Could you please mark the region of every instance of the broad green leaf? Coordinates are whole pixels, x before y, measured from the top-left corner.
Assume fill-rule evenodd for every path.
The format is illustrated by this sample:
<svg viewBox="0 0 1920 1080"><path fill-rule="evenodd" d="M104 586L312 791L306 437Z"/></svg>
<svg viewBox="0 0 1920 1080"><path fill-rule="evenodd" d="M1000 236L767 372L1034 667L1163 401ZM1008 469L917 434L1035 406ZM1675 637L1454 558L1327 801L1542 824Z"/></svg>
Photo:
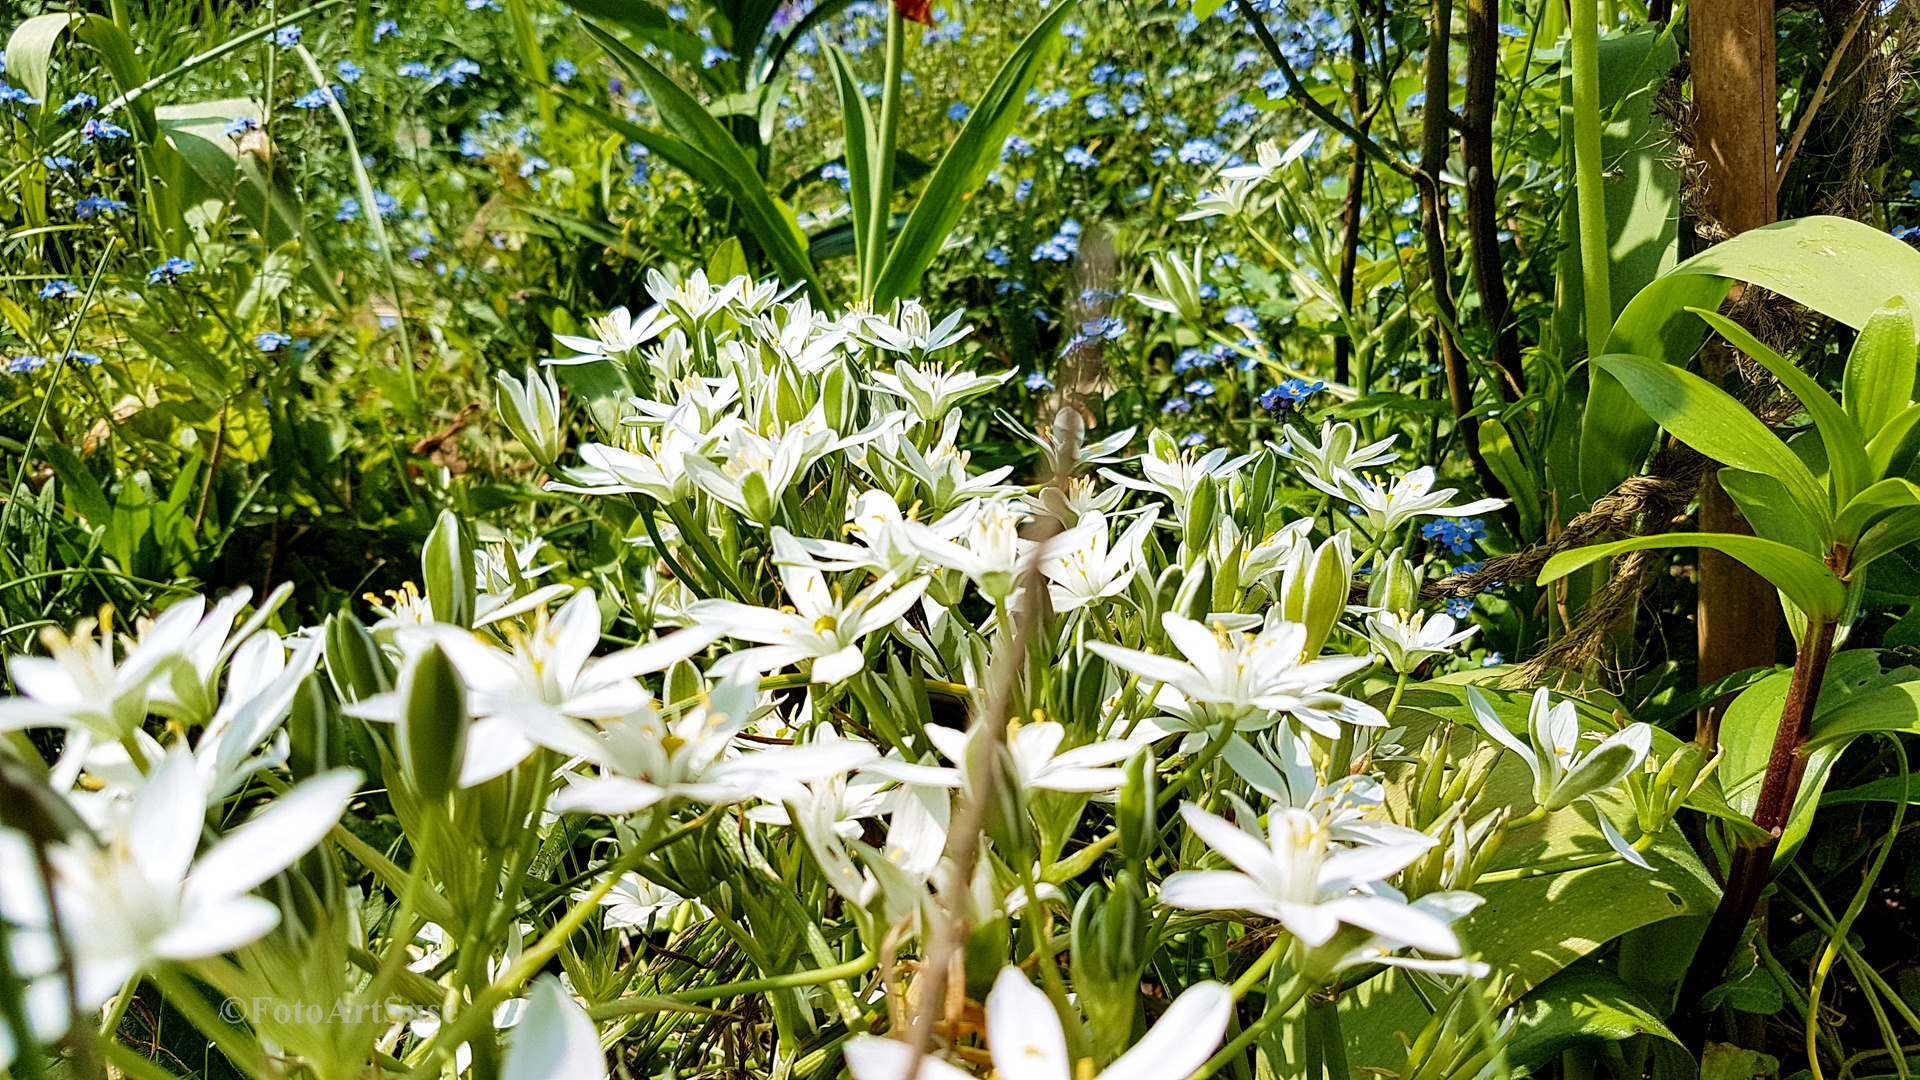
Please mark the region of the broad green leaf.
<svg viewBox="0 0 1920 1080"><path fill-rule="evenodd" d="M43 102L43 110L50 91L49 76L53 51L71 23L87 16L61 12L34 16L20 23L8 39L5 53L7 77L24 91Z"/></svg>
<svg viewBox="0 0 1920 1080"><path fill-rule="evenodd" d="M1806 768L1775 859L1788 859L1806 836L1832 766L1851 739L1868 730L1920 729L1920 682L1920 669L1896 661L1893 654L1872 650L1846 650L1833 655L1815 709ZM1718 735L1724 754L1720 770L1729 803L1737 812L1752 815L1776 735L1793 673L1789 669L1770 676L1735 698L1722 718Z"/></svg>
<svg viewBox="0 0 1920 1080"><path fill-rule="evenodd" d="M1687 1054L1677 1037L1663 1023L1656 1008L1634 991L1621 977L1590 959L1577 962L1530 991L1516 1006L1517 1020L1507 1051L1509 1067L1522 1072L1538 1071L1565 1051L1602 1042L1617 1042L1645 1034L1665 1042L1673 1054Z"/></svg>
<svg viewBox="0 0 1920 1080"><path fill-rule="evenodd" d="M1526 468L1512 437L1500 420L1489 418L1480 425L1478 437L1483 456L1511 496L1521 519L1523 533L1531 536L1537 532L1543 519L1539 491L1541 484Z"/></svg>
<svg viewBox="0 0 1920 1080"><path fill-rule="evenodd" d="M843 113L844 162L849 174L855 261L860 270L862 291L868 286L869 253L875 243L883 242L871 235L876 219L872 216L874 195L880 188L882 178L876 155L881 140L879 130L859 88L860 81L843 51L833 44L825 50L835 78Z"/></svg>
<svg viewBox="0 0 1920 1080"><path fill-rule="evenodd" d="M1842 542L1857 541L1876 523L1905 509L1920 507L1920 487L1902 477L1890 477L1874 484L1862 491L1843 507L1835 523L1835 537Z"/></svg>
<svg viewBox="0 0 1920 1080"><path fill-rule="evenodd" d="M1706 380L1671 365L1638 356L1609 355L1593 359L1592 363L1615 378L1660 426L1696 450L1717 461L1740 469L1772 475L1781 480L1808 516L1818 522L1823 533L1830 529L1830 497L1797 456L1741 403Z"/></svg>
<svg viewBox="0 0 1920 1080"><path fill-rule="evenodd" d="M1832 505L1836 510L1872 482L1863 438L1859 427L1852 418L1818 383L1795 364L1762 343L1743 327L1715 312L1700 308L1690 308L1737 348L1771 373L1800 401L1814 421L1825 448L1832 481Z"/></svg>
<svg viewBox="0 0 1920 1080"><path fill-rule="evenodd" d="M1004 63L922 191L900 236L893 243L874 289L873 306L877 311L918 290L921 277L952 231L966 203L996 160L1007 134L1025 108L1024 95L1052 53L1064 40L1058 31L1077 0L1058 0Z"/></svg>
<svg viewBox="0 0 1920 1080"><path fill-rule="evenodd" d="M1857 329L1864 328L1872 315L1894 297L1920 297L1920 251L1870 225L1834 216L1810 216L1776 223L1747 231L1713 246L1674 268L1675 275L1709 275L1757 284Z"/></svg>
<svg viewBox="0 0 1920 1080"><path fill-rule="evenodd" d="M1639 537L1590 546L1554 555L1541 570L1537 583L1544 585L1596 561L1626 552L1671 547L1705 547L1731 556L1763 576L1807 614L1835 616L1845 607L1846 590L1837 577L1821 560L1801 550L1764 538L1733 534L1677 533Z"/></svg>
<svg viewBox="0 0 1920 1080"><path fill-rule="evenodd" d="M1822 540L1817 525L1804 514L1781 482L1771 475L1724 467L1717 472L1718 481L1760 537L1808 552L1822 550Z"/></svg>
<svg viewBox="0 0 1920 1080"><path fill-rule="evenodd" d="M1843 377L1843 403L1863 434L1870 440L1912 400L1916 373L1916 334L1912 309L1906 299L1896 296L1870 317L1851 350Z"/></svg>
<svg viewBox="0 0 1920 1080"><path fill-rule="evenodd" d="M594 41L650 95L665 127L692 149L707 157L727 179L720 192L732 199L741 212L743 221L784 282L803 282L818 303L824 296L805 251L805 240L788 213L784 213L767 190L763 178L730 133L699 103L670 77L589 19L581 22Z"/></svg>
<svg viewBox="0 0 1920 1080"><path fill-rule="evenodd" d="M98 527L106 525L112 517L112 507L98 482L80 458L63 443L49 440L40 444L40 452L44 454L62 483L66 494L73 507L90 525Z"/></svg>
<svg viewBox="0 0 1920 1080"><path fill-rule="evenodd" d="M1843 805L1873 802L1912 803L1920 802L1920 778L1895 776L1885 778L1852 788L1825 793L1821 799L1821 806Z"/></svg>
<svg viewBox="0 0 1920 1080"><path fill-rule="evenodd" d="M1882 477L1887 476L1909 437L1920 423L1920 403L1898 411L1869 441L1869 471L1871 476Z"/></svg>
<svg viewBox="0 0 1920 1080"><path fill-rule="evenodd" d="M1920 541L1920 509L1904 509L1890 514L1867 528L1853 553L1850 570L1854 575L1885 556L1903 550Z"/></svg>
<svg viewBox="0 0 1920 1080"><path fill-rule="evenodd" d="M1607 353L1643 356L1669 365L1684 366L1698 349L1705 336L1706 327L1686 309L1692 306L1714 307L1724 299L1732 283L1720 278L1667 274L1638 292L1617 319L1606 344ZM1658 426L1617 381L1602 370L1590 369L1589 391L1581 422L1579 470L1581 496L1588 504L1612 491L1620 482L1639 471L1654 442Z"/></svg>
<svg viewBox="0 0 1920 1080"><path fill-rule="evenodd" d="M1718 903L1718 888L1676 828L1658 836L1647 855L1655 870L1651 872L1618 862L1557 874L1477 885L1487 902L1455 926L1468 950L1493 966L1493 980L1504 992L1492 1006L1498 1011L1605 944L1635 929L1672 918L1709 915ZM1404 1063L1404 1046L1393 1033L1417 1034L1427 1019L1427 1008L1402 972L1388 971L1341 996L1342 1020L1353 1067L1399 1069ZM1608 851L1590 809L1583 806L1561 811L1540 824L1511 833L1501 851L1497 869L1537 866L1547 861ZM1395 725L1405 724L1402 745L1419 746L1438 723L1453 723L1453 752L1463 755L1484 742L1473 731L1463 685L1431 683L1407 690L1395 715ZM1532 778L1524 763L1509 752L1495 762L1482 805L1530 807ZM1530 694L1481 688L1510 728L1524 728ZM1574 699L1584 731L1612 731L1609 709ZM1390 766L1387 797L1396 814L1405 812L1406 765ZM1625 800L1602 798L1611 819L1631 837L1635 834L1631 809Z"/></svg>

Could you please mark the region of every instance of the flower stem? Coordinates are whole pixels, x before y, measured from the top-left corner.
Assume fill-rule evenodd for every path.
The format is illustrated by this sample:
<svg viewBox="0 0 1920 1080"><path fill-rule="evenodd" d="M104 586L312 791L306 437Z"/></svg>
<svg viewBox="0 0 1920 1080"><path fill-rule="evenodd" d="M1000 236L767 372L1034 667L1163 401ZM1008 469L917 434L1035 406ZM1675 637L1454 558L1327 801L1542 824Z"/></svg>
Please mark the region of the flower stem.
<svg viewBox="0 0 1920 1080"><path fill-rule="evenodd" d="M1282 930L1278 934L1275 939L1256 961L1232 984L1232 996L1235 1001L1240 1000L1268 974L1285 952L1292 939L1290 934Z"/></svg>
<svg viewBox="0 0 1920 1080"><path fill-rule="evenodd" d="M1282 1020L1312 987L1306 980L1297 977L1277 1000L1270 1002L1266 1011L1190 1076L1188 1080L1206 1080L1238 1057L1270 1028Z"/></svg>

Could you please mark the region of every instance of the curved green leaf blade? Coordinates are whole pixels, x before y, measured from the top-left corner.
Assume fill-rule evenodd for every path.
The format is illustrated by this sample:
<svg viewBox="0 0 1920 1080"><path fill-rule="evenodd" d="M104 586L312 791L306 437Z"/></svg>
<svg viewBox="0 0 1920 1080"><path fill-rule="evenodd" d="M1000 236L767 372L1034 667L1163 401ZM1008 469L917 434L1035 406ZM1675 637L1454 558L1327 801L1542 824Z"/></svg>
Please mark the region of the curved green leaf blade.
<svg viewBox="0 0 1920 1080"><path fill-rule="evenodd" d="M1705 339L1706 328L1686 310L1689 306L1716 307L1725 297L1732 283L1725 279L1693 275L1669 275L1661 277L1636 294L1617 319L1606 343L1606 353L1636 355L1683 367ZM1613 490L1622 480L1639 471L1653 443L1658 426L1615 379L1596 368L1590 372L1588 397L1581 421L1579 471L1581 496L1588 504Z"/></svg>
<svg viewBox="0 0 1920 1080"><path fill-rule="evenodd" d="M1871 483L1864 439L1854 419L1810 376L1789 360L1762 343L1743 327L1718 313L1701 308L1689 308L1737 348L1771 373L1800 401L1814 421L1825 448L1833 483L1832 505L1837 509Z"/></svg>
<svg viewBox="0 0 1920 1080"><path fill-rule="evenodd" d="M1895 296L1869 318L1851 350L1843 377L1843 403L1865 437L1871 440L1913 397L1916 374L1916 333L1912 309L1904 298Z"/></svg>
<svg viewBox="0 0 1920 1080"><path fill-rule="evenodd" d="M1809 615L1837 616L1844 606L1847 592L1836 575L1819 559L1806 552L1759 537L1732 534L1684 533L1637 537L1621 541L1592 545L1553 556L1542 569L1536 583L1546 585L1598 560L1626 552L1671 547L1699 546L1723 552L1758 572Z"/></svg>
<svg viewBox="0 0 1920 1080"><path fill-rule="evenodd" d="M687 146L705 156L725 175L727 181L721 192L735 201L749 230L785 282L803 282L819 303L824 297L805 250L805 237L799 233L792 219L776 205L761 176L729 132L702 105L662 71L633 51L608 31L584 19L581 23L595 42L650 95L665 127Z"/></svg>
<svg viewBox="0 0 1920 1080"><path fill-rule="evenodd" d="M875 120L859 89L859 80L843 51L831 43L825 50L834 75L842 109L845 148L844 161L851 180L849 193L853 209L852 224L856 263L864 280L869 274L868 252L878 240L871 235L876 219L872 215L874 194L880 189L882 178L876 156L881 139ZM862 293L870 282L862 280Z"/></svg>
<svg viewBox="0 0 1920 1080"><path fill-rule="evenodd" d="M1835 524L1835 537L1842 542L1858 542L1873 525L1903 510L1920 506L1920 487L1902 477L1890 477L1872 485L1858 494L1842 508Z"/></svg>
<svg viewBox="0 0 1920 1080"><path fill-rule="evenodd" d="M1713 459L1737 468L1772 475L1783 482L1803 509L1826 533L1831 525L1830 497L1802 462L1773 432L1735 399L1699 376L1645 357L1610 355L1596 358L1591 363L1613 376L1659 425L1690 446Z"/></svg>
<svg viewBox="0 0 1920 1080"><path fill-rule="evenodd" d="M1724 467L1717 474L1720 484L1760 537L1798 549L1810 552L1822 550L1823 545L1817 524L1806 517L1781 482L1771 475Z"/></svg>
<svg viewBox="0 0 1920 1080"><path fill-rule="evenodd" d="M1871 225L1833 216L1812 216L1776 223L1748 231L1713 246L1676 267L1672 274L1710 275L1757 284L1860 330L1874 313L1894 297L1920 297L1920 252Z"/></svg>
<svg viewBox="0 0 1920 1080"><path fill-rule="evenodd" d="M1867 528L1853 554L1851 568L1855 574L1879 559L1920 542L1920 508L1896 511Z"/></svg>
<svg viewBox="0 0 1920 1080"><path fill-rule="evenodd" d="M1564 1051L1603 1042L1617 1042L1645 1034L1666 1042L1670 1052L1685 1056L1681 1042L1662 1021L1653 1007L1617 975L1588 958L1570 966L1528 993L1516 1006L1518 1017L1507 1052L1509 1066L1518 1071L1534 1071L1556 1059Z"/></svg>
<svg viewBox="0 0 1920 1080"><path fill-rule="evenodd" d="M892 245L875 286L872 301L876 311L917 290L921 278L957 222L965 204L997 158L1002 143L1025 106L1024 96L1053 50L1064 40L1058 31L1077 0L1058 0L1009 57L939 163L911 213L906 227Z"/></svg>

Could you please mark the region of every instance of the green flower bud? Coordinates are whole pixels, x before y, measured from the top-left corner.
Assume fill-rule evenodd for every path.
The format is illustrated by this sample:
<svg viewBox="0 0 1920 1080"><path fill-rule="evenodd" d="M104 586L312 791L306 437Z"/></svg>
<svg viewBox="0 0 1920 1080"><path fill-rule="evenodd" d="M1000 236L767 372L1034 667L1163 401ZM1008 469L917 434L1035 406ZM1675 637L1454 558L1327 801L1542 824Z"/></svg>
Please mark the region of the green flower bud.
<svg viewBox="0 0 1920 1080"><path fill-rule="evenodd" d="M337 696L344 702L355 703L392 690L394 683L394 666L381 649L369 630L352 614L341 612L329 616L326 621L324 655L328 676Z"/></svg>
<svg viewBox="0 0 1920 1080"><path fill-rule="evenodd" d="M1121 855L1132 865L1140 865L1151 855L1157 841L1158 826L1157 809L1157 762L1151 746L1143 746L1125 763L1125 781L1120 790L1116 810L1119 835L1118 848Z"/></svg>
<svg viewBox="0 0 1920 1080"><path fill-rule="evenodd" d="M1344 530L1322 544L1313 555L1305 587L1304 609L1298 621L1307 624L1308 634L1302 653L1309 658L1319 655L1346 608L1351 584L1353 559L1350 534Z"/></svg>
<svg viewBox="0 0 1920 1080"><path fill-rule="evenodd" d="M339 716L334 702L327 694L317 673L309 673L296 688L286 724L289 739L287 765L295 781L303 780L329 768L343 757L339 743Z"/></svg>
<svg viewBox="0 0 1920 1080"><path fill-rule="evenodd" d="M551 469L564 449L564 435L560 421L560 397L558 387L551 372L528 365L524 382L503 371L496 373L495 403L497 412L513 435L543 467Z"/></svg>
<svg viewBox="0 0 1920 1080"><path fill-rule="evenodd" d="M1406 613L1412 611L1419 601L1419 579L1412 566L1403 558L1403 549L1396 548L1376 565L1368 593L1368 606L1394 613Z"/></svg>
<svg viewBox="0 0 1920 1080"><path fill-rule="evenodd" d="M473 542L467 529L454 511L442 510L422 552L422 571L433 619L470 629L475 614L477 599L477 578Z"/></svg>
<svg viewBox="0 0 1920 1080"><path fill-rule="evenodd" d="M443 800L455 789L463 762L469 719L464 683L438 643L429 645L406 671L400 692L402 704L398 730L403 772L424 801L435 802Z"/></svg>
<svg viewBox="0 0 1920 1080"><path fill-rule="evenodd" d="M1034 845L1024 791L1018 779L1018 772L1010 753L1002 743L975 736L968 748L967 774L971 788L987 780L984 824L986 833L1008 863L1029 859ZM980 793L977 787L968 797L978 798Z"/></svg>
<svg viewBox="0 0 1920 1080"><path fill-rule="evenodd" d="M742 497L746 504L753 520L759 523L771 523L774 519L774 504L766 478L761 472L754 471L743 474L740 485Z"/></svg>
<svg viewBox="0 0 1920 1080"><path fill-rule="evenodd" d="M838 433L847 433L859 427L859 409L862 397L857 381L846 362L833 364L826 372L822 381L822 398L828 426Z"/></svg>
<svg viewBox="0 0 1920 1080"><path fill-rule="evenodd" d="M1183 538L1190 561L1209 549L1217 510L1218 494L1216 482L1209 476L1202 475L1195 483L1186 503L1183 525Z"/></svg>

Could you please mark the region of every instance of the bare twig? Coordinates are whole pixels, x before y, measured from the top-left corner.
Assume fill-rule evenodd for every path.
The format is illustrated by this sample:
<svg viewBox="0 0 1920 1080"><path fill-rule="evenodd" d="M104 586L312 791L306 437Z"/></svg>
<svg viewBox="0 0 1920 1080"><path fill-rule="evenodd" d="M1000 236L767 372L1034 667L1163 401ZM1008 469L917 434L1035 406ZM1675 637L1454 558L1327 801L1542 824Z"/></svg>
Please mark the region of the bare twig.
<svg viewBox="0 0 1920 1080"><path fill-rule="evenodd" d="M937 899L944 910L941 925L922 927L927 953L918 973L916 1013L906 1039L917 1051L903 1080L917 1080L919 1065L931 1043L937 1019L948 1001L952 972L962 959L972 920L971 883L980 852L987 809L994 799L1000 771L990 766L1005 737L1007 716L1033 636L1044 620L1048 593L1040 570L1049 544L1062 528L1053 516L1038 516L1030 527L1035 544L1021 566L1019 595L1023 601L1014 612L1014 623L989 671L987 684L970 722L965 787L950 830L946 854L947 872ZM1064 407L1054 417L1056 474L1049 481L1064 490L1073 472L1085 425L1079 411Z"/></svg>

